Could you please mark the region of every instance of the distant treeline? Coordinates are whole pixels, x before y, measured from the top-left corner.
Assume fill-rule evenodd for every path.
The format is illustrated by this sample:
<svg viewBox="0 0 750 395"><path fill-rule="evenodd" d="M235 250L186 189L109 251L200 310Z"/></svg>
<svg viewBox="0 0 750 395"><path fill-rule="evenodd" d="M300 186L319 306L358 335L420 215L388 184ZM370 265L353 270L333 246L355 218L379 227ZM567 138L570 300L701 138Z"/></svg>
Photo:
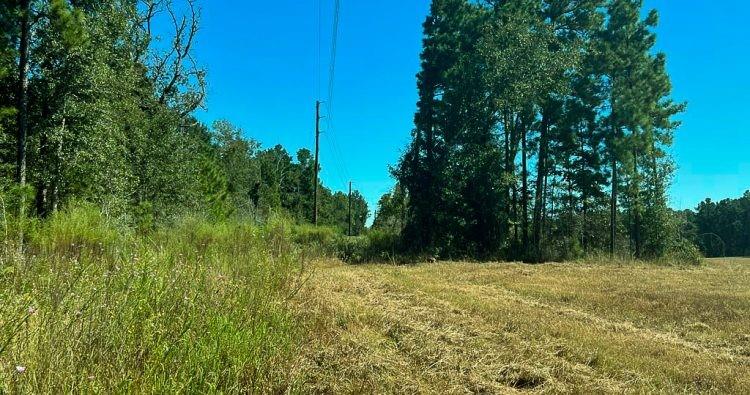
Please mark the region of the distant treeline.
<svg viewBox="0 0 750 395"><path fill-rule="evenodd" d="M686 105L673 102L665 55L654 50L657 11L643 13L641 0L507 0L501 1L433 0L425 23L421 70L417 76L419 96L411 142L393 172L399 187L381 199L375 226L400 232L405 248L447 257L468 256L538 261L575 258L588 254L607 253L644 259L656 259L677 255L694 256L694 247L681 236L679 219L667 206L667 191L674 168L669 152L678 123L673 119Z"/></svg>
<svg viewBox="0 0 750 395"><path fill-rule="evenodd" d="M706 257L715 257L750 256L750 191L746 191L742 198L734 199L725 199L717 202L707 199L699 205L695 211L687 210L682 212L686 220L684 233L697 244Z"/></svg>
<svg viewBox="0 0 750 395"><path fill-rule="evenodd" d="M73 199L98 203L108 215L125 218L144 226L178 214L199 212L218 218L236 215L263 218L272 212L282 213L304 223L312 218L313 164L309 150L299 150L295 161L282 146L262 150L257 142L242 137L241 131L224 121L207 128L191 115L205 103L206 73L193 58L193 47L199 28L199 10L194 0L175 2L171 0L124 1L110 0L11 0L0 3L0 179L9 212L45 217ZM320 223L346 229L348 212L347 195L320 186ZM368 208L362 196L355 191L353 202L355 232L363 230ZM172 28L171 34L160 33L160 39L151 30L158 18Z"/></svg>

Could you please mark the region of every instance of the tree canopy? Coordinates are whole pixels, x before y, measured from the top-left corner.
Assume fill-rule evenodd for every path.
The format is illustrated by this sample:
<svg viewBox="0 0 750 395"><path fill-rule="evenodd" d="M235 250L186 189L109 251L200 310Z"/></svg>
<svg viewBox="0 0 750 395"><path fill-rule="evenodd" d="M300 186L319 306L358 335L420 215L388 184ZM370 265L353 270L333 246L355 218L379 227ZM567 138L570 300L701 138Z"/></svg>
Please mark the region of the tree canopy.
<svg viewBox="0 0 750 395"><path fill-rule="evenodd" d="M73 199L98 203L110 215L145 225L183 213L201 212L217 218L241 216L260 220L275 212L304 223L312 216L313 166L309 150L301 149L294 159L281 145L266 149L227 121L220 121L209 127L198 122L192 113L205 104L206 71L195 59L194 46L200 23L200 10L195 0L152 0L124 1L10 0L0 4L0 133L0 169L5 191L17 190L20 213L45 217ZM348 220L348 196L320 186L321 223L346 230ZM354 193L354 230L363 231L369 208L358 192ZM151 32L158 19L171 28L171 33L160 37Z"/></svg>
<svg viewBox="0 0 750 395"><path fill-rule="evenodd" d="M501 1L433 0L424 26L422 69L417 76L419 97L412 140L393 172L408 199L402 237L416 250L431 251L439 255L496 256L534 261L571 258L599 251L645 258L659 258L679 243L675 224L666 205L666 192L674 168L668 153L678 123L673 119L685 106L671 101L671 84L665 68L665 55L654 50L657 13L653 10L643 19L641 0L507 0Z"/></svg>

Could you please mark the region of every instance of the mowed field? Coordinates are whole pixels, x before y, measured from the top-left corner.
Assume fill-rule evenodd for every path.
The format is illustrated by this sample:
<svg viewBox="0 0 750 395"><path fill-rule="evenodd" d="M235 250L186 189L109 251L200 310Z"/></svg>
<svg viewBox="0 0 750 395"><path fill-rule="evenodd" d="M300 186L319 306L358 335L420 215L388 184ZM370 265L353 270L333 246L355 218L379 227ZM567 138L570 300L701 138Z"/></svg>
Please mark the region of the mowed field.
<svg viewBox="0 0 750 395"><path fill-rule="evenodd" d="M548 264L544 265L445 263L404 266L369 265L349 266L330 261L318 263L296 305L306 327L307 339L293 368L302 392L345 393L455 393L576 392L581 393L670 392L750 393L750 259L709 260L701 267L622 266L603 264Z"/></svg>

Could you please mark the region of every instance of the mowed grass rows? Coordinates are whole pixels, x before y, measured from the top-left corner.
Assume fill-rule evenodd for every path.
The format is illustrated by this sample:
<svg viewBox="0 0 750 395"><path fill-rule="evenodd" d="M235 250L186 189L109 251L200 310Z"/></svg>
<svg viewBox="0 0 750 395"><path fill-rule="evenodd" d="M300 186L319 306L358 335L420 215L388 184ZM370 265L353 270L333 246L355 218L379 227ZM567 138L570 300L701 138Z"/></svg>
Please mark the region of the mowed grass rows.
<svg viewBox="0 0 750 395"><path fill-rule="evenodd" d="M750 260L711 260L701 267L684 268L637 265L624 267L602 264L552 264L546 265L446 263L408 267L378 266L346 266L329 262L321 264L299 307L307 316L310 342L297 370L308 390L333 393L502 393L520 391L597 393L648 392L700 392L747 393L750 389Z"/></svg>

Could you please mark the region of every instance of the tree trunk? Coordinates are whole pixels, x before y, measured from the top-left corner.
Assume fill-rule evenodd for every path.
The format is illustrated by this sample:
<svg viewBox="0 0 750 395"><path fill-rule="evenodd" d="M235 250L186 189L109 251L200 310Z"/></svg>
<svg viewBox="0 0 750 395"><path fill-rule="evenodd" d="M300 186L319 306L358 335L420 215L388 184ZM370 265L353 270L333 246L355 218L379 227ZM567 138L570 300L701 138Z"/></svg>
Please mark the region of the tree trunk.
<svg viewBox="0 0 750 395"><path fill-rule="evenodd" d="M18 125L17 146L17 158L16 181L23 186L26 181L26 143L28 124L28 77L29 61L30 7L29 0L21 0L20 5L21 9L20 30L19 55L18 83L17 92L17 121Z"/></svg>
<svg viewBox="0 0 750 395"><path fill-rule="evenodd" d="M581 199L582 201L582 215L581 236L581 240L582 246L584 253L588 254L588 241L587 237L588 219L588 197L586 193L585 189L583 190Z"/></svg>
<svg viewBox="0 0 750 395"><path fill-rule="evenodd" d="M51 203L51 212L54 213L58 211L60 196L59 197L60 184L62 181L62 161L63 141L64 137L66 120L63 117L60 135L57 142L54 173L53 177Z"/></svg>
<svg viewBox="0 0 750 395"><path fill-rule="evenodd" d="M430 125L427 130L427 142L426 140L427 150L426 154L427 158L427 173L426 184L428 193L427 206L427 223L425 224L426 236L425 244L428 248L433 249L435 240L436 223L435 218L435 201L433 200L440 198L435 194L438 192L434 186L435 182L433 175L436 171L435 166L434 137L434 132L433 125Z"/></svg>
<svg viewBox="0 0 750 395"><path fill-rule="evenodd" d="M537 173L535 197L533 225L533 244L535 260L541 260L541 242L543 231L542 217L544 185L547 175L549 119L545 112L542 116L542 123L540 131L540 138L539 157L537 163Z"/></svg>
<svg viewBox="0 0 750 395"><path fill-rule="evenodd" d="M568 175L568 186L567 190L568 194L568 233L570 238L574 238L575 230L575 204L573 190L572 170ZM567 166L570 170L571 165L569 159L567 160Z"/></svg>
<svg viewBox="0 0 750 395"><path fill-rule="evenodd" d="M512 212L513 232L513 236L514 246L518 246L519 242L518 216L518 186L513 175L512 188Z"/></svg>
<svg viewBox="0 0 750 395"><path fill-rule="evenodd" d="M588 189L590 185L580 185L581 191L582 214L581 231L581 245L585 254L589 253L588 252L588 242L587 238L588 220ZM579 154L582 159L585 157L585 144L582 138L580 144L580 154ZM581 165L579 170L581 174L584 174L585 170L584 160L581 160Z"/></svg>
<svg viewBox="0 0 750 395"><path fill-rule="evenodd" d="M613 259L615 250L617 211L617 161L613 148L611 155L612 155L611 170L611 185L610 212L610 246L609 244L610 255Z"/></svg>
<svg viewBox="0 0 750 395"><path fill-rule="evenodd" d="M528 253L527 246L528 248L528 208L529 204L528 179L527 156L527 130L524 122L522 121L520 128L522 147L522 194L521 198L522 210L521 210L523 217L521 222L522 226L522 247L525 255Z"/></svg>
<svg viewBox="0 0 750 395"><path fill-rule="evenodd" d="M45 217L49 203L50 184L47 175L49 172L49 168L48 161L43 160L41 181L39 179L36 189L36 214L41 217ZM41 133L39 137L40 141L39 145L40 157L45 159L50 157L48 150L49 139L47 133ZM45 112L42 112L42 119L45 119Z"/></svg>
<svg viewBox="0 0 750 395"><path fill-rule="evenodd" d="M547 204L548 190L549 192L548 186L549 172L547 171L544 178L543 188L542 203L542 212L540 236L540 242L542 237L545 237L545 232L547 229L548 211Z"/></svg>
<svg viewBox="0 0 750 395"><path fill-rule="evenodd" d="M633 179L634 189L633 187L634 195L633 210L634 224L633 235L635 247L635 257L640 259L642 255L641 236L640 224L641 220L640 215L640 200L638 168L638 153L635 148L633 151Z"/></svg>
<svg viewBox="0 0 750 395"><path fill-rule="evenodd" d="M510 161L510 137L509 135L510 131L509 126L510 122L507 112L504 116L504 168L503 170L506 176L505 180L507 181L509 179L511 166ZM509 182L504 192L505 194L505 208L504 206L506 217L505 219L506 225L511 218L511 206L510 202L511 196L511 186Z"/></svg>

